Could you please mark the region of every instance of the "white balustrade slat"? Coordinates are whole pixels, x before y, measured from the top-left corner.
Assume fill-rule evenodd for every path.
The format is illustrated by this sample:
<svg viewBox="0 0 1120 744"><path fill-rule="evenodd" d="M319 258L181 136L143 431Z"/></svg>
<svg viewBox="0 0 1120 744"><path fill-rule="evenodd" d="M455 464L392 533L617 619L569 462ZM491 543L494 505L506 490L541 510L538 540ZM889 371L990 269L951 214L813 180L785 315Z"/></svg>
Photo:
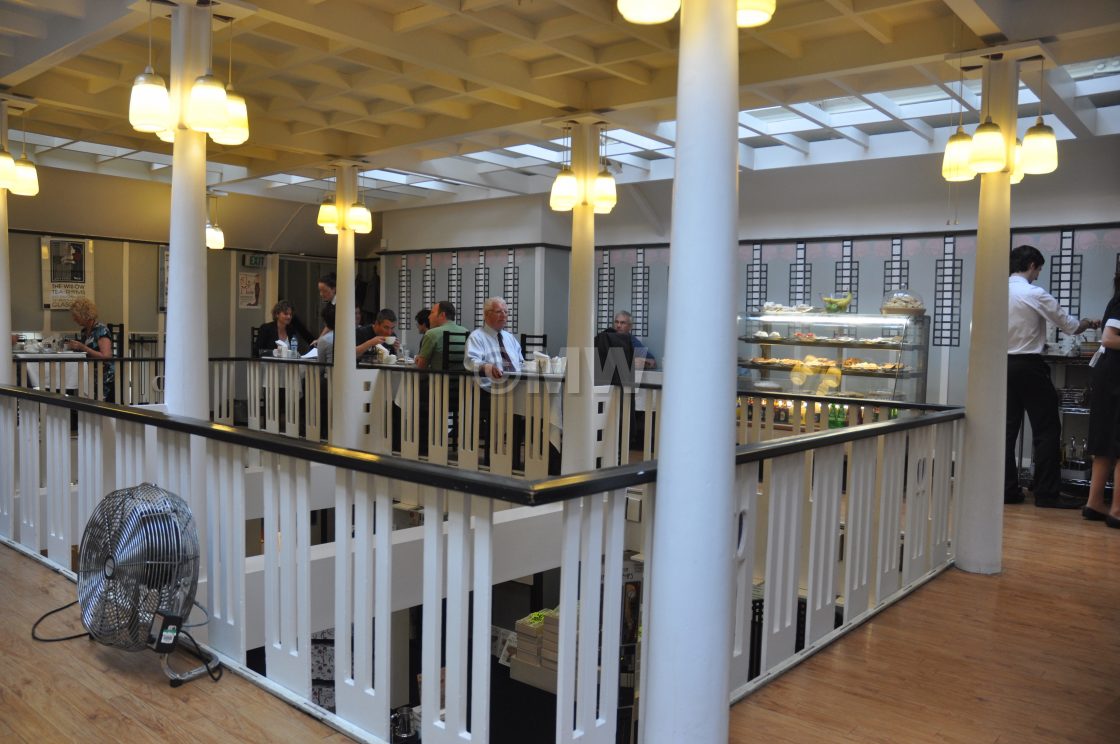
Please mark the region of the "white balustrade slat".
<svg viewBox="0 0 1120 744"><path fill-rule="evenodd" d="M401 456L413 460L419 459L421 434L420 429L420 405L421 385L420 375L408 374L395 370L382 370L380 374L389 379L389 390L398 390L397 398L400 402L400 438ZM392 408L391 398L388 407Z"/></svg>
<svg viewBox="0 0 1120 744"><path fill-rule="evenodd" d="M491 389L490 402L490 424L488 437L489 455L489 469L491 473L503 475L512 475L515 449L518 445L513 439L514 403L512 390L507 386L493 385Z"/></svg>
<svg viewBox="0 0 1120 744"><path fill-rule="evenodd" d="M878 460L878 438L859 440L851 444L848 461L847 510L845 525L844 558L844 583L843 587L845 622L849 623L869 610L871 587L871 569L877 544L872 538L875 509L875 477Z"/></svg>
<svg viewBox="0 0 1120 744"><path fill-rule="evenodd" d="M604 554L602 558L604 575L602 593L605 604L602 611L602 626L599 630L601 664L598 681L599 700L594 725L595 734L587 739L602 744L613 744L616 738L620 649L621 619L623 597L622 584L622 568L626 497L625 489L619 489L606 495L603 505L606 515ZM587 644L594 648L596 644L594 635Z"/></svg>
<svg viewBox="0 0 1120 744"><path fill-rule="evenodd" d="M459 382L459 422L457 434L457 468L469 470L478 470L480 462L480 420L479 411L481 390L475 377L460 377Z"/></svg>
<svg viewBox="0 0 1120 744"><path fill-rule="evenodd" d="M210 642L228 656L244 661L247 650L246 638L245 519L245 496L243 459L237 446L210 441L208 447L207 485L205 518L196 517L206 528L208 550L206 554L207 600L211 616L209 631Z"/></svg>
<svg viewBox="0 0 1120 744"><path fill-rule="evenodd" d="M335 701L337 714L368 732L385 740L389 740L391 635L390 631L392 556L391 548L392 506L387 479L340 469L336 472L335 543Z"/></svg>
<svg viewBox="0 0 1120 744"><path fill-rule="evenodd" d="M15 512L17 476L16 467L17 413L17 401L13 398L0 397L0 536L10 539L15 538Z"/></svg>
<svg viewBox="0 0 1120 744"><path fill-rule="evenodd" d="M758 542L757 535L758 514L759 462L750 462L736 466L737 506L737 540L734 561L734 592L732 624L732 655L729 678L731 691L738 690L748 683L751 658L750 642L754 577L755 551Z"/></svg>
<svg viewBox="0 0 1120 744"><path fill-rule="evenodd" d="M905 454L907 432L896 432L883 437L883 453L880 459L881 472L879 480L879 507L875 521L875 528L877 532L875 602L876 606L882 604L899 589L901 580L900 558L901 542L900 534Z"/></svg>
<svg viewBox="0 0 1120 744"><path fill-rule="evenodd" d="M760 668L764 671L770 670L794 654L797 622L797 604L802 557L802 517L805 453L797 453L772 459L770 476L768 480L768 520L761 655Z"/></svg>
<svg viewBox="0 0 1120 744"><path fill-rule="evenodd" d="M585 499L572 499L564 502L563 507L560 590L560 614L558 632L557 688L557 721L556 741L560 744L566 744L573 740L573 729L578 730L573 714L576 706L577 682L577 662L576 658L577 618L575 610L579 599L579 578L581 554L582 526Z"/></svg>
<svg viewBox="0 0 1120 744"><path fill-rule="evenodd" d="M116 447L115 490L133 486L143 482L144 455L146 434L144 425L119 420L115 422L116 428L116 435L115 439Z"/></svg>
<svg viewBox="0 0 1120 744"><path fill-rule="evenodd" d="M933 467L933 480L930 510L931 525L929 550L932 567L943 565L949 559L950 543L950 524L951 502L953 494L953 474L954 452L953 448L956 422L948 422L935 425Z"/></svg>
<svg viewBox="0 0 1120 744"><path fill-rule="evenodd" d="M490 692L490 660L491 654L489 629L492 623L493 549L494 500L471 496L473 516L473 624L471 684L471 726L470 737L472 741L489 742L489 726L491 705Z"/></svg>
<svg viewBox="0 0 1120 744"><path fill-rule="evenodd" d="M451 413L450 402L454 394L457 400L458 390L457 381L446 375L429 375L425 380L423 375L405 375L417 379L421 397L427 390L428 400L425 423L427 432L428 463L447 465L450 461L450 442L448 424ZM408 411L403 411L401 415L407 417ZM415 415L419 419L419 410Z"/></svg>
<svg viewBox="0 0 1120 744"><path fill-rule="evenodd" d="M443 538L445 493L441 489L424 488L422 493L424 511L423 572L422 666L421 695L422 716L421 737L425 742L440 742L457 740L457 732L448 737L448 729L442 717L441 682L441 641L443 629L443 594L446 571L446 545Z"/></svg>
<svg viewBox="0 0 1120 744"><path fill-rule="evenodd" d="M905 550L903 566L903 580L907 585L930 571L929 543L931 526L930 517L931 488L933 464L933 430L931 426L909 431L908 442L905 519Z"/></svg>
<svg viewBox="0 0 1120 744"><path fill-rule="evenodd" d="M247 364L247 393L248 403L247 419L248 427L259 431L262 427L262 417L264 413L261 403L261 397L263 388L262 369L264 363L256 362Z"/></svg>
<svg viewBox="0 0 1120 744"><path fill-rule="evenodd" d="M604 522L601 495L582 497L581 544L579 612L577 616L577 627L581 643L577 641L576 660L576 693L575 730L586 733L593 727L597 712L598 630L602 599L600 584L602 580L602 551Z"/></svg>
<svg viewBox="0 0 1120 744"><path fill-rule="evenodd" d="M449 492L447 496L447 525L446 574L447 578L446 603L447 624L444 630L446 641L445 666L445 721L449 733L460 735L468 731L467 722L468 617L470 578L472 554L469 532L471 497L460 493Z"/></svg>
<svg viewBox="0 0 1120 744"><path fill-rule="evenodd" d="M645 488L642 505L642 513L644 544L643 554L644 564L641 605L642 631L642 638L650 638L650 624L655 621L650 612L652 589L651 579L655 546L653 536L656 507L656 483L650 483ZM639 678L636 693L639 697L644 690L648 689L648 671L650 667L650 643L639 643ZM639 742L644 735L647 706L638 705L638 728Z"/></svg>
<svg viewBox="0 0 1120 744"><path fill-rule="evenodd" d="M806 597L805 641L807 647L815 643L834 629L835 621L837 589L836 585L841 517L842 483L846 448L842 444L813 451L813 466L811 530L809 546L809 570Z"/></svg>
<svg viewBox="0 0 1120 744"><path fill-rule="evenodd" d="M45 537L49 558L60 565L69 566L71 559L71 545L78 544L71 534L71 492L70 413L69 409L51 406L43 414L45 435L44 442L46 453L46 510Z"/></svg>
<svg viewBox="0 0 1120 744"><path fill-rule="evenodd" d="M19 443L20 479L18 512L20 521L19 540L28 549L38 552L41 548L39 529L40 501L40 407L38 403L26 401L19 401Z"/></svg>

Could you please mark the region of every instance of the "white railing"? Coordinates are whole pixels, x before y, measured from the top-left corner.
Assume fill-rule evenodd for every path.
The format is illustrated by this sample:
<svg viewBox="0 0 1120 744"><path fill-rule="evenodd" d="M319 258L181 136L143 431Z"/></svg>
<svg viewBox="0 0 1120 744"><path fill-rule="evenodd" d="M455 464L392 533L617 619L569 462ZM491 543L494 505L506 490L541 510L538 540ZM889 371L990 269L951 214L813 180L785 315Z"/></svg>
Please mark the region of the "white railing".
<svg viewBox="0 0 1120 744"><path fill-rule="evenodd" d="M390 632L392 612L419 605L423 607L421 714L424 741L489 740L490 709L505 702L490 696L490 612L495 584L559 567L560 571L556 740L614 743L618 701L623 559L637 551L644 555L647 585L656 568L654 463L615 467L564 479L532 481L392 458L371 458L296 440L0 386L0 538L67 571L86 520L99 499L112 490L149 480L185 497L195 514L204 551L201 591L211 615L204 641L231 666L247 674L249 650L265 648L265 686L358 739L389 742L390 709L409 703L407 684L396 683L409 662ZM951 562L955 462L960 453L963 411L903 411L902 418L740 446L737 462L739 513L736 582L731 688L739 698L939 572ZM311 634L334 628L335 709L329 712L311 701ZM334 506L334 542L316 543L308 530L312 511ZM422 505L423 526L391 529L400 499ZM263 555L249 556L246 525L261 525ZM608 435L599 455L609 467L625 452ZM643 678L658 650L642 646L638 670ZM605 409L625 410L617 389L607 390ZM642 591L642 616L648 624L648 591Z"/></svg>

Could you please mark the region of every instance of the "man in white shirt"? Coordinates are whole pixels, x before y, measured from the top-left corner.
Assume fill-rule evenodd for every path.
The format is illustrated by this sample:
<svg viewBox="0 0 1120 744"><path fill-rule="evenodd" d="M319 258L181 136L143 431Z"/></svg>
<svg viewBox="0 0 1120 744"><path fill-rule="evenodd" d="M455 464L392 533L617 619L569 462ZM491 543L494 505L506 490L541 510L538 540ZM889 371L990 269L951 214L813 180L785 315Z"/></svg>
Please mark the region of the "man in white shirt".
<svg viewBox="0 0 1120 744"><path fill-rule="evenodd" d="M1010 257L1008 331L1007 412L1004 503L1020 503L1025 499L1018 483L1018 468L1015 456L1015 447L1025 411L1029 417L1032 430L1032 456L1034 468L1033 492L1036 506L1055 508L1080 508L1083 500L1060 493L1060 447L1061 427L1058 395L1051 381L1049 368L1042 358L1048 322L1069 334L1076 335L1091 327L1099 327L1099 321L1072 318L1061 306L1055 298L1032 283L1038 278L1046 259L1034 246L1022 245L1012 250Z"/></svg>
<svg viewBox="0 0 1120 744"><path fill-rule="evenodd" d="M503 298L493 297L486 300L484 304L484 325L469 334L466 344L464 366L482 378L480 385L485 390L489 388L492 380L499 380L508 372L520 372L523 359L520 343L512 334L504 330L508 316L508 308Z"/></svg>

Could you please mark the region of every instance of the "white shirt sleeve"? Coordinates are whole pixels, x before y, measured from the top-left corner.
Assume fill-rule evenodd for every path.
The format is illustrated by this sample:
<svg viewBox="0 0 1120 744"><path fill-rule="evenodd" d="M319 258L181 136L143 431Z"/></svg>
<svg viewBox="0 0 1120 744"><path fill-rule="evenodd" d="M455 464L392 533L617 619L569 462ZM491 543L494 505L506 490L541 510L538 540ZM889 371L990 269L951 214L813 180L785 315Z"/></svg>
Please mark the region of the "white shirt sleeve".
<svg viewBox="0 0 1120 744"><path fill-rule="evenodd" d="M1031 297L1032 303L1039 313L1049 322L1068 334L1076 333L1079 323L1078 319L1071 316L1063 309L1055 298L1039 287L1037 292L1033 293Z"/></svg>

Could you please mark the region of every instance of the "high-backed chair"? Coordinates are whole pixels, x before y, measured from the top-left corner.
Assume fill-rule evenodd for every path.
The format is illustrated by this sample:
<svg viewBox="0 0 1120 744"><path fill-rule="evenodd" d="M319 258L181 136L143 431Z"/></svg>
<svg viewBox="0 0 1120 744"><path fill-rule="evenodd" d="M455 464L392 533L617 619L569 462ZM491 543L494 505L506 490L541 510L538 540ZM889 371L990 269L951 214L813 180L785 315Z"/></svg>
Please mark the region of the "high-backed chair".
<svg viewBox="0 0 1120 744"><path fill-rule="evenodd" d="M465 352L466 339L469 334L465 332L447 332L444 334L443 353L443 370L461 369Z"/></svg>
<svg viewBox="0 0 1120 744"><path fill-rule="evenodd" d="M537 351L543 353L547 353L547 334L534 334L520 333L520 340L523 353L526 359L531 358L532 352Z"/></svg>
<svg viewBox="0 0 1120 744"><path fill-rule="evenodd" d="M259 334L260 326L254 326L250 328L251 345L249 357L254 358L259 357L259 347L258 349Z"/></svg>
<svg viewBox="0 0 1120 744"><path fill-rule="evenodd" d="M118 358L124 357L125 353L125 327L124 323L107 323L106 325L110 332L111 338L111 352L113 357Z"/></svg>

